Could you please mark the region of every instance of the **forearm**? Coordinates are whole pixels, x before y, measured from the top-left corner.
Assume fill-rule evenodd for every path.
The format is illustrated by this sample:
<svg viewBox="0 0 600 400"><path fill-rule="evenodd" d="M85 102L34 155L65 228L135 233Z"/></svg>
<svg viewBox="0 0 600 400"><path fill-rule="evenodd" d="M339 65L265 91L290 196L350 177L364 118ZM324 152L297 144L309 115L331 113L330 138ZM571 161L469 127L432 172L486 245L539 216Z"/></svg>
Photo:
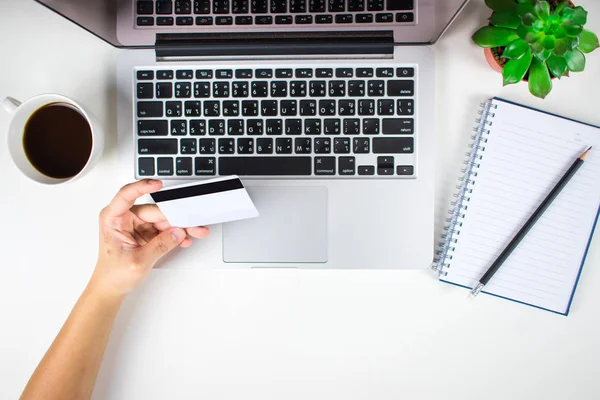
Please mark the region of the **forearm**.
<svg viewBox="0 0 600 400"><path fill-rule="evenodd" d="M94 385L115 318L122 302L122 298L108 295L90 283L78 301L59 334L42 360L27 385L21 399L26 400L35 399L54 400L87 399L91 397Z"/></svg>

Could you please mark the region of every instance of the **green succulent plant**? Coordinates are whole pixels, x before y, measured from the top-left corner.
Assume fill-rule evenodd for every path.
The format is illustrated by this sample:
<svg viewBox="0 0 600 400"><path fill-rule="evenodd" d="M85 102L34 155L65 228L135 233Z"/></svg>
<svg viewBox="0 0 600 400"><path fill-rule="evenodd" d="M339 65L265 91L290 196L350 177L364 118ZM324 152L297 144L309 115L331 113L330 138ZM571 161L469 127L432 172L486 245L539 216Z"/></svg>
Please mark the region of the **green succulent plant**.
<svg viewBox="0 0 600 400"><path fill-rule="evenodd" d="M584 70L586 62L585 54L592 52L599 47L598 37L593 33L584 29L588 13L582 6L575 7L566 0L543 1L537 0L486 0L486 5L494 11L489 20L491 25L480 28L472 37L475 43L484 48L498 48L499 55L508 61L503 68L504 85L519 83L528 75L530 93L544 99L552 89L551 75L557 78L568 76L569 72L580 72Z"/></svg>

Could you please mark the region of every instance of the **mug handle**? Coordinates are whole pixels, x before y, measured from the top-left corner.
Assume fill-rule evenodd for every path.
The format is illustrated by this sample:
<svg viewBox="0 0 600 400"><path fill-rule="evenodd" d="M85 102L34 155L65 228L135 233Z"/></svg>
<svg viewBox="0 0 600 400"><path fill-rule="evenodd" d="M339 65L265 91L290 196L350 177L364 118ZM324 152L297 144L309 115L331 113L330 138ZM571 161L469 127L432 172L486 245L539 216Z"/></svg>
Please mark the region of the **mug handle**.
<svg viewBox="0 0 600 400"><path fill-rule="evenodd" d="M2 106L9 114L13 115L16 111L18 107L22 104L21 102L11 97L6 97L2 102Z"/></svg>

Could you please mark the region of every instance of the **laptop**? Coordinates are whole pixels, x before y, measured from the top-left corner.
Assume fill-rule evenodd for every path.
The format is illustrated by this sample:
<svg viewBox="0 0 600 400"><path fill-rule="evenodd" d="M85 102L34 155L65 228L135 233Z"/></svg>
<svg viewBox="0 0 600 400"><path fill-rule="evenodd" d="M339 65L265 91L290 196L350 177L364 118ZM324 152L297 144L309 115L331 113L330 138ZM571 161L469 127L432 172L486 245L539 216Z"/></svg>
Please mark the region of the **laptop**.
<svg viewBox="0 0 600 400"><path fill-rule="evenodd" d="M212 227L212 235L189 251L177 253L170 266L182 268L262 268L409 269L429 267L434 250L434 175L435 145L434 59L429 45L439 38L468 1L461 0L152 0L86 1L42 0L38 1L115 46L123 48L117 66L119 149L129 179L155 178L171 184L230 175L240 175L261 217Z"/></svg>

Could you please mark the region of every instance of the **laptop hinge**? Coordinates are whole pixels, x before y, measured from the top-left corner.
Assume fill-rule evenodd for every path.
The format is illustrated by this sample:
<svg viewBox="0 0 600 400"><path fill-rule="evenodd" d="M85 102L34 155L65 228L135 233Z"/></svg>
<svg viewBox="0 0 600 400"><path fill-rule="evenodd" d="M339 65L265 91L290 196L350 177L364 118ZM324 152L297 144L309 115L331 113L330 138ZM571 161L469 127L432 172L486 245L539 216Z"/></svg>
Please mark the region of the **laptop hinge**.
<svg viewBox="0 0 600 400"><path fill-rule="evenodd" d="M158 61L190 61L198 59L225 58L245 59L328 58L392 58L394 50L393 31L339 32L279 32L267 33L263 32L251 33L191 33L157 34L155 52Z"/></svg>

